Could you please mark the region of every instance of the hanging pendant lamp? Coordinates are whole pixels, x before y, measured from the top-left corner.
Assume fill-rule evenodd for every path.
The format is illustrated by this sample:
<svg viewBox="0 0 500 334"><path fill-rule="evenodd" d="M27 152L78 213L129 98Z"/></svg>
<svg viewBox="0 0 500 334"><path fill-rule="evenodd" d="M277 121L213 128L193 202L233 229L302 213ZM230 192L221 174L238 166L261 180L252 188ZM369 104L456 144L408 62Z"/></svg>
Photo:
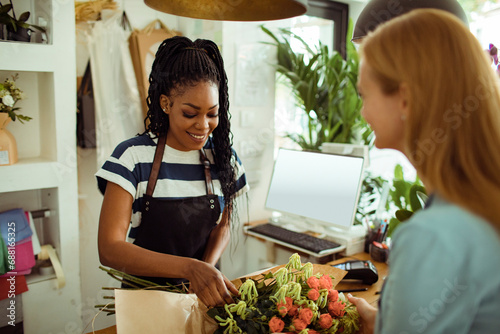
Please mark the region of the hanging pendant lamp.
<svg viewBox="0 0 500 334"><path fill-rule="evenodd" d="M302 15L307 11L307 0L144 0L145 4L154 9L166 13L175 15L200 19L232 21L262 21L282 19Z"/></svg>
<svg viewBox="0 0 500 334"><path fill-rule="evenodd" d="M359 16L355 26L352 41L355 42L360 42L362 38L366 36L369 32L373 30L380 24L402 14L418 8L433 8L447 11L455 15L463 21L468 27L468 19L463 9L457 1L458 0L396 0L371 0L364 8Z"/></svg>

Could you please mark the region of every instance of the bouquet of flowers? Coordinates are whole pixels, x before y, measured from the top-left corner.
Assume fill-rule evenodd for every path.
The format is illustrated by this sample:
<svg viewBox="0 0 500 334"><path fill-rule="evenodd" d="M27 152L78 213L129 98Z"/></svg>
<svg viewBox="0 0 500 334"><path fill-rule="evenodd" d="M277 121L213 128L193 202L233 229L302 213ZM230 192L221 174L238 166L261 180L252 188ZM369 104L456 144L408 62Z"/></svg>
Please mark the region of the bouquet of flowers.
<svg viewBox="0 0 500 334"><path fill-rule="evenodd" d="M239 279L232 282L239 287L240 294L233 297L235 303L208 309L192 294L188 294L186 289L173 286L159 286L112 269L101 268L113 277L136 287L132 289L119 289L115 291L115 297L109 297L116 302L117 325L119 333L135 333L138 329L151 334L164 332L165 327L171 329L174 324L178 327L178 332L190 333L237 334L285 333L314 334L339 333L350 334L359 330L359 315L355 307L344 298L343 294L334 289L333 277L328 273L339 269L321 265L314 265L310 263L301 264L299 254L293 254L286 265L279 266L254 276ZM104 305L95 305L106 313L115 313L114 302ZM147 322L142 321L145 317L149 317Z"/></svg>
<svg viewBox="0 0 500 334"><path fill-rule="evenodd" d="M343 295L333 288L332 278L329 274L313 273L313 266L310 262L302 265L298 253L290 256L289 263L274 271L271 271L254 278L245 279L239 289L240 295L235 298L235 303L208 310L208 315L218 322L219 327L214 334L259 333L297 333L301 334L338 333L350 334L359 330L359 315L355 307L346 300Z"/></svg>
<svg viewBox="0 0 500 334"><path fill-rule="evenodd" d="M30 117L18 114L14 111L21 109L19 107L15 107L16 102L25 98L25 94L16 86L15 81L18 77L17 73L16 75L12 76L12 79L7 78L3 83L0 83L0 112L7 113L13 122L17 119L22 123L33 119Z"/></svg>

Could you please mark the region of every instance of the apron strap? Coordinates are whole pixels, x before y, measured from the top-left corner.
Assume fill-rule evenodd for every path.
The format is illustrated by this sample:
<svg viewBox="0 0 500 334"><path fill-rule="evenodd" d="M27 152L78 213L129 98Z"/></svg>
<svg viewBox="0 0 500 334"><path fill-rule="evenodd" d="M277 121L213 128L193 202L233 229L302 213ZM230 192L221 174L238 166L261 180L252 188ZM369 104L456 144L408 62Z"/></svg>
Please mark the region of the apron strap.
<svg viewBox="0 0 500 334"><path fill-rule="evenodd" d="M155 188L163 156L166 142L166 135L164 134L159 137L158 142L156 147L154 159L148 182L146 191L146 195L152 196Z"/></svg>
<svg viewBox="0 0 500 334"><path fill-rule="evenodd" d="M200 151L200 159L204 166L205 177L207 193L209 195L213 195L214 193L213 185L210 170L210 162L206 156L202 148Z"/></svg>

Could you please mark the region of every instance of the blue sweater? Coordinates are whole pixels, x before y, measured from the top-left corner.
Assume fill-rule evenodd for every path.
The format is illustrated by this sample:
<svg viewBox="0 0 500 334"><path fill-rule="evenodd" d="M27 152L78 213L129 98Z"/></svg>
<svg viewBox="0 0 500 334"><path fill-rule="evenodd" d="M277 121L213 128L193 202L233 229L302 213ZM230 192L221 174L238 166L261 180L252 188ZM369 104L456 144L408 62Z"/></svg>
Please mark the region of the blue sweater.
<svg viewBox="0 0 500 334"><path fill-rule="evenodd" d="M500 236L491 225L479 217L436 196L429 207L416 213L408 222L400 226L393 237L393 245L390 255L390 273L387 277L381 298L375 333L391 334L426 333L451 333L455 334L468 333L500 333Z"/></svg>

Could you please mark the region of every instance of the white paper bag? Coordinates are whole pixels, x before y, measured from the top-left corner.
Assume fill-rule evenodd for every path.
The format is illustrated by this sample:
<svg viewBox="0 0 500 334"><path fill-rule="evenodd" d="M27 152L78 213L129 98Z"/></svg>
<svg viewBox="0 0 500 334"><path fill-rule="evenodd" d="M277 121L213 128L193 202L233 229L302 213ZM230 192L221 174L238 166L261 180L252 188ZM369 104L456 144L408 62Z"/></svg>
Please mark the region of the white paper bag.
<svg viewBox="0 0 500 334"><path fill-rule="evenodd" d="M175 333L198 334L211 334L217 329L217 325L206 313L207 307L199 301L195 294L181 294L162 291L150 290L141 290L115 289L115 306L116 312L117 334L134 334L141 333L156 334Z"/></svg>

